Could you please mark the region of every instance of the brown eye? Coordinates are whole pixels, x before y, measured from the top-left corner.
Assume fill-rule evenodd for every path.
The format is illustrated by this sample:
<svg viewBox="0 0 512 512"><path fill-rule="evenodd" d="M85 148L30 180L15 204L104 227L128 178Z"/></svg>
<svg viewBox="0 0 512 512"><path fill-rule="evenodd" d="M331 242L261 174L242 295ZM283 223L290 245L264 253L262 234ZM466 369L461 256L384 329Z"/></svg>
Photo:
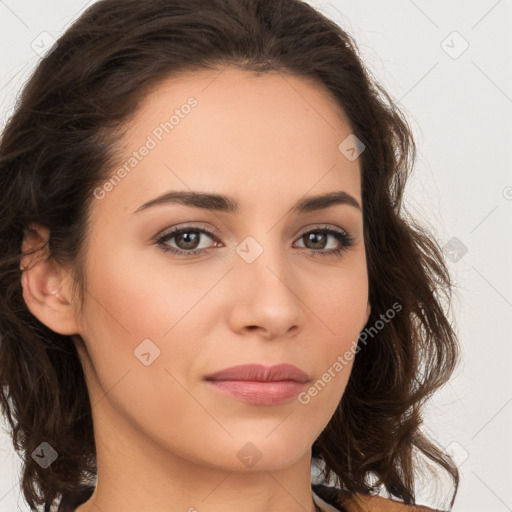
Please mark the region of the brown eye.
<svg viewBox="0 0 512 512"><path fill-rule="evenodd" d="M327 241L328 236L326 233L316 232L311 232L302 236L305 241L306 248L315 249L323 249Z"/></svg>
<svg viewBox="0 0 512 512"><path fill-rule="evenodd" d="M311 249L314 255L328 256L331 255L338 255L355 243L352 237L345 232L336 230L331 228L325 228L308 231L301 236L299 240L304 240L306 250L307 249ZM339 246L336 248L325 250L326 246L330 237L334 238L338 242Z"/></svg>
<svg viewBox="0 0 512 512"><path fill-rule="evenodd" d="M176 243L180 249L196 249L197 246L200 239L200 235L196 232L192 231L184 231L172 237L176 239Z"/></svg>
<svg viewBox="0 0 512 512"><path fill-rule="evenodd" d="M165 234L157 240L157 244L161 245L164 251L168 251L176 254L185 255L195 255L203 252L209 249L211 247L204 247L198 248L201 242L206 238L215 239L214 235L205 229L196 227L186 227L182 228L176 228ZM175 248L167 242L174 240Z"/></svg>
<svg viewBox="0 0 512 512"><path fill-rule="evenodd" d="M181 227L175 228L160 237L156 242L164 251L183 256L195 256L206 252L213 247L212 245L204 247L199 247L204 238L209 238L217 243L221 242L208 230L194 226L189 227ZM309 249L312 255L317 256L330 256L339 255L354 243L353 239L345 232L330 228L321 228L305 232L299 239L304 243L304 249ZM327 248L332 238L337 242L338 247ZM174 246L168 243L173 240Z"/></svg>

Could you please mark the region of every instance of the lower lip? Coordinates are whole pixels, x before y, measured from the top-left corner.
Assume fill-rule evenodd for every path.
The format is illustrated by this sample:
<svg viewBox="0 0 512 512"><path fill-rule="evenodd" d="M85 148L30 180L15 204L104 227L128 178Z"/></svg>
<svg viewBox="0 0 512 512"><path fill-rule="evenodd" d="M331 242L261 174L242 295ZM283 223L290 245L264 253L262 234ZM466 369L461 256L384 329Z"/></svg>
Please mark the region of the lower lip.
<svg viewBox="0 0 512 512"><path fill-rule="evenodd" d="M231 396L236 399L253 404L266 405L280 404L291 400L297 397L304 388L306 384L293 381L274 381L270 382L254 381L219 380L217 381L206 381L218 391L223 394Z"/></svg>

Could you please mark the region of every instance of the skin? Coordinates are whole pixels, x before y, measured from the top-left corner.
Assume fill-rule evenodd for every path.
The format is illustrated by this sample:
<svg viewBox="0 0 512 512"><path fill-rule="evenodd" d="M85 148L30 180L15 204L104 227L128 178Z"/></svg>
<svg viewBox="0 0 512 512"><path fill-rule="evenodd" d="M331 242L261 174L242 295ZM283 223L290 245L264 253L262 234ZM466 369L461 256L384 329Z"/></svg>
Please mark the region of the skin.
<svg viewBox="0 0 512 512"><path fill-rule="evenodd" d="M306 405L295 399L279 405L253 405L221 394L204 383L203 376L232 365L257 362L262 364L291 363L306 371L313 385L351 345L364 327L370 313L362 211L346 204L304 214L286 213L302 197L343 190L362 204L359 160L349 161L337 147L352 132L347 119L322 85L281 73L252 74L232 68L183 74L161 83L145 98L129 127L121 148L126 160L171 113L193 95L199 103L113 190L92 202L86 252L86 305L83 316L78 314L70 274L52 260L28 258L34 265L22 275L24 298L32 313L54 331L75 336L91 399L98 459L98 482L94 495L76 510L80 512L190 511L211 512L315 511L311 491L311 446L328 423L345 390L352 365L351 361ZM169 203L132 213L144 203L170 190L192 190L230 195L239 202L240 211L233 214ZM166 254L153 238L169 228L182 225L215 231L215 237L201 235L199 248L212 248L197 257ZM323 244L309 244L304 234L325 227L348 231L355 243L339 255L319 255L341 244L330 234ZM133 353L145 338L159 348L161 355L146 367ZM264 251L250 264L234 249L250 235ZM249 441L262 457L250 468L236 454ZM49 232L36 224L37 232L24 238L24 251L43 243ZM175 237L165 244L187 251L187 244Z"/></svg>

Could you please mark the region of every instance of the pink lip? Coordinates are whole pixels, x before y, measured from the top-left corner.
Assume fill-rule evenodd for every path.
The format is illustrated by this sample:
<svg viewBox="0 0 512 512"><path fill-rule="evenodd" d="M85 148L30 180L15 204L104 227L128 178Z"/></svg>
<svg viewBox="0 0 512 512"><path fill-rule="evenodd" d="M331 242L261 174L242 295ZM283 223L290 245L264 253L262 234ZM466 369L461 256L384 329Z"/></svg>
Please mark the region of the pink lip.
<svg viewBox="0 0 512 512"><path fill-rule="evenodd" d="M271 366L267 366L259 364L245 364L235 366L218 371L205 377L206 380L234 380L257 381L263 382L289 380L295 381L301 383L305 383L309 381L308 375L296 366L289 364L280 364Z"/></svg>
<svg viewBox="0 0 512 512"><path fill-rule="evenodd" d="M276 404L288 401L296 397L310 380L307 374L295 366L288 364L282 364L271 366L267 366L256 364L248 364L231 367L204 377L206 381L218 391L239 400L255 404Z"/></svg>

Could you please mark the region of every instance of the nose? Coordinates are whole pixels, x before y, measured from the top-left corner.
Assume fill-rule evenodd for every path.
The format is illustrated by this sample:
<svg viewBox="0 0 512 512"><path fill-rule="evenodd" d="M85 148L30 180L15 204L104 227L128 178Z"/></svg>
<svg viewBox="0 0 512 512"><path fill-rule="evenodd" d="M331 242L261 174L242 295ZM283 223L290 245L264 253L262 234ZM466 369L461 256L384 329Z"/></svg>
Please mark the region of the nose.
<svg viewBox="0 0 512 512"><path fill-rule="evenodd" d="M272 249L267 245L257 258L250 263L243 256L235 259L235 267L231 273L234 300L230 314L229 320L232 330L240 334L256 333L262 338L268 340L281 338L294 335L301 329L304 321L304 298L300 297L301 291L296 276L298 269L285 261L285 252L276 247Z"/></svg>

